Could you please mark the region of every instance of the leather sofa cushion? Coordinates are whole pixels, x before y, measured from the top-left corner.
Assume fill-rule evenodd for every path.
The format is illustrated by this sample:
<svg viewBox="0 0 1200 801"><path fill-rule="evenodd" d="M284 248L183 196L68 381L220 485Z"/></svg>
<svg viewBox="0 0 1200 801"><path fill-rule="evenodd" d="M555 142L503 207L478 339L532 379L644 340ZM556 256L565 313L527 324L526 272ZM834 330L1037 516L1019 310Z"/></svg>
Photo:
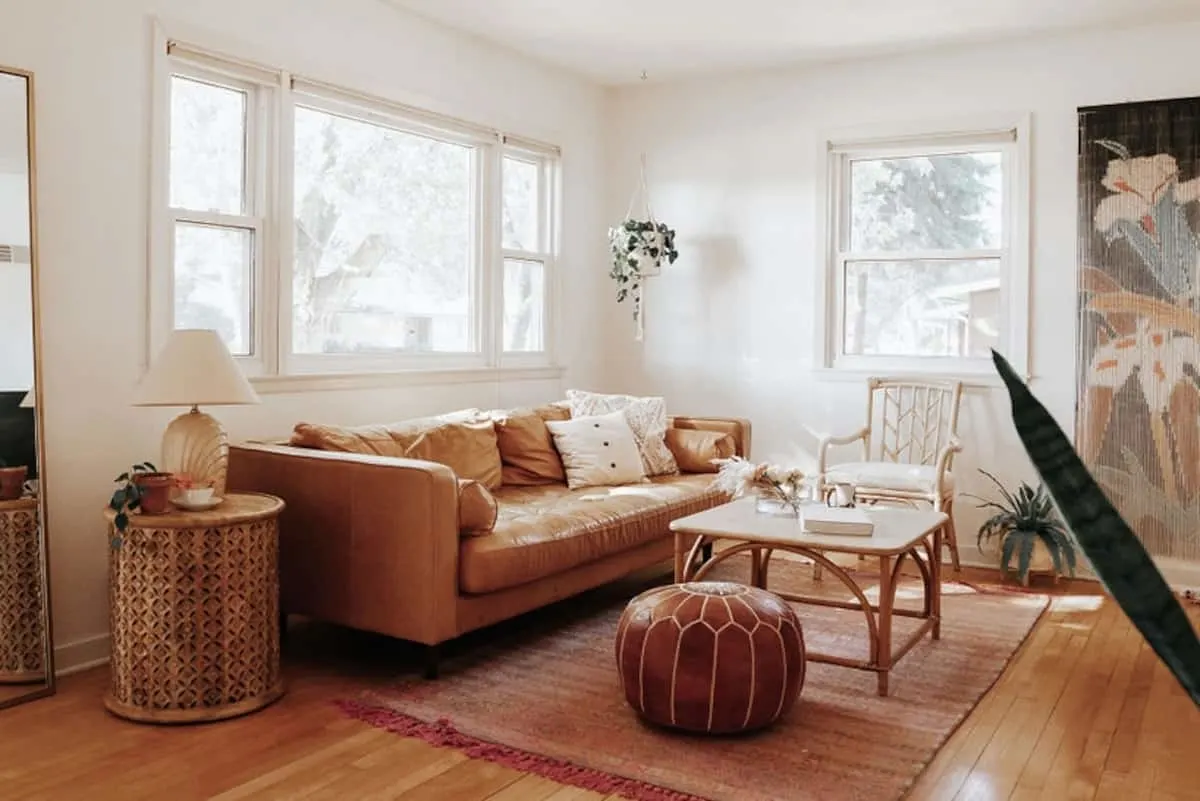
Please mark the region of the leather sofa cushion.
<svg viewBox="0 0 1200 801"><path fill-rule="evenodd" d="M495 428L490 418L476 422L447 422L425 430L409 445L404 454L408 458L436 462L450 467L458 478L473 479L489 490L500 488L502 481L502 467Z"/></svg>
<svg viewBox="0 0 1200 801"><path fill-rule="evenodd" d="M723 432L677 428L671 427L666 432L665 442L675 458L680 470L685 473L718 473L718 465L711 463L715 459L724 459L732 457L736 452L736 444L732 436Z"/></svg>
<svg viewBox="0 0 1200 801"><path fill-rule="evenodd" d="M506 486L533 486L565 482L564 467L546 425L546 421L563 421L571 418L570 408L563 405L549 404L531 409L517 409L493 413L502 465L502 483Z"/></svg>
<svg viewBox="0 0 1200 801"><path fill-rule="evenodd" d="M561 484L532 487L504 487L494 493L499 506L499 517L491 536L463 539L460 544L460 591L467 593L486 593L531 582L669 535L669 521L723 503L727 496L711 488L712 477L700 475L661 476L639 485L569 490Z"/></svg>
<svg viewBox="0 0 1200 801"><path fill-rule="evenodd" d="M492 533L498 514L498 504L493 495L478 481L459 478L458 483L458 513L460 534L467 536L481 536Z"/></svg>
<svg viewBox="0 0 1200 801"><path fill-rule="evenodd" d="M466 409L442 415L410 419L401 422L355 426L344 426L301 422L296 424L288 444L296 447L403 458L411 445L426 431L448 422L478 420L482 412L477 409Z"/></svg>

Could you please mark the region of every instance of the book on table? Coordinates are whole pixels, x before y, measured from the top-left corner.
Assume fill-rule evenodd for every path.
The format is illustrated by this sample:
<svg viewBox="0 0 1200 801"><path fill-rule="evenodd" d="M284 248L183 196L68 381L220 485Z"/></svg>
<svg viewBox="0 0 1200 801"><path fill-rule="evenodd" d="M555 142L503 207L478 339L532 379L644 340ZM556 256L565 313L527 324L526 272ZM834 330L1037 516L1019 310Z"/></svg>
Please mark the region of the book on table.
<svg viewBox="0 0 1200 801"><path fill-rule="evenodd" d="M805 533L828 535L871 536L875 527L866 510L857 508L816 506L804 508L802 515L802 526Z"/></svg>

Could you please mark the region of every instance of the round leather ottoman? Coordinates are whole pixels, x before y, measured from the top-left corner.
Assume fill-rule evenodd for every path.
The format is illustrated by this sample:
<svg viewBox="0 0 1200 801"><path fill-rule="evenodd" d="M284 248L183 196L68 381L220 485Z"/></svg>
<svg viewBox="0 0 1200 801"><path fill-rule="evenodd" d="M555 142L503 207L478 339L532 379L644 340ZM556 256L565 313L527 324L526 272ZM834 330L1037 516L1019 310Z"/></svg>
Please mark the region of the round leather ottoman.
<svg viewBox="0 0 1200 801"><path fill-rule="evenodd" d="M664 726L703 733L733 733L758 729L774 722L791 708L804 681L805 653L800 622L787 602L768 591L730 582L694 582L651 589L631 600L621 617L616 635L616 660L627 702L647 721Z"/></svg>

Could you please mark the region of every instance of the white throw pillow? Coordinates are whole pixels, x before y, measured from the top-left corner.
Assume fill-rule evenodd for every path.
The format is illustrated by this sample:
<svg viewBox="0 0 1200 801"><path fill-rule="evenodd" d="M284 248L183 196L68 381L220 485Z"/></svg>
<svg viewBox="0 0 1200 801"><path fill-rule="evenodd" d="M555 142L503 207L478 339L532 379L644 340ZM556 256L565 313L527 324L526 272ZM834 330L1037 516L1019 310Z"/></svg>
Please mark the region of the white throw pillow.
<svg viewBox="0 0 1200 801"><path fill-rule="evenodd" d="M664 441L668 422L665 401L662 397L643 397L602 394L578 390L566 390L573 417L600 415L618 411L623 411L637 443L646 475L650 476L679 474L678 463Z"/></svg>
<svg viewBox="0 0 1200 801"><path fill-rule="evenodd" d="M593 486L612 486L639 482L645 479L642 461L633 432L621 410L610 414L575 418L564 421L545 421L564 465L569 489Z"/></svg>

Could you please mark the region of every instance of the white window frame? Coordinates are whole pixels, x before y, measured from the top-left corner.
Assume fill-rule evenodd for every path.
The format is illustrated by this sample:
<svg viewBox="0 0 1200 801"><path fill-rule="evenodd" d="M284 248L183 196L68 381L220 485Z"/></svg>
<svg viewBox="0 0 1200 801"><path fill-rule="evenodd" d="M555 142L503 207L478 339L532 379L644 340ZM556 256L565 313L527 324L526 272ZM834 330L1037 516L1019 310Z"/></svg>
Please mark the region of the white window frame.
<svg viewBox="0 0 1200 801"><path fill-rule="evenodd" d="M509 158L536 165L538 170L538 243L535 249L528 250L507 248L503 246L500 223L502 218L501 208L496 208L497 225L496 236L500 238L498 262L495 266L494 277L498 290L495 294L494 313L498 319L496 348L498 363L507 366L532 366L553 358L555 350L554 333L557 329L553 315L559 282L557 271L557 219L559 176L559 162L552 152L535 145L527 144L506 137L502 142L497 167L502 170L503 158ZM543 351L507 351L504 346L503 310L504 262L511 259L542 264L543 278Z"/></svg>
<svg viewBox="0 0 1200 801"><path fill-rule="evenodd" d="M822 137L820 156L824 180L821 190L824 201L820 224L823 235L819 256L815 366L824 377L858 379L868 375L894 375L963 379L975 383L994 383L997 379L990 358L867 355L845 353L845 279L848 266L856 262L994 259L1000 262L1000 349L1020 373L1028 377L1029 280L1029 144L1027 115L1001 115L993 117L884 126L834 132ZM850 171L853 161L964 153L1001 152L1003 168L1003 238L997 249L882 252L853 251L850 247Z"/></svg>
<svg viewBox="0 0 1200 801"><path fill-rule="evenodd" d="M154 43L148 297L149 333L145 364L162 348L174 327L174 230L175 220L253 229L255 241L251 355L236 359L261 392L351 388L444 382L560 377L563 371L555 359L559 214L558 204L561 152L558 147L290 73L168 38L156 25ZM292 274L295 249L293 215L294 111L297 105L474 148L473 227L475 234L470 303L473 351L461 353L402 353L382 355L292 353ZM219 215L169 208L170 90L172 74L252 92L247 109L246 215ZM503 268L505 256L542 262L545 272L543 351L503 353ZM504 250L501 243L502 159L507 154L541 164L540 230L543 241L536 252Z"/></svg>

